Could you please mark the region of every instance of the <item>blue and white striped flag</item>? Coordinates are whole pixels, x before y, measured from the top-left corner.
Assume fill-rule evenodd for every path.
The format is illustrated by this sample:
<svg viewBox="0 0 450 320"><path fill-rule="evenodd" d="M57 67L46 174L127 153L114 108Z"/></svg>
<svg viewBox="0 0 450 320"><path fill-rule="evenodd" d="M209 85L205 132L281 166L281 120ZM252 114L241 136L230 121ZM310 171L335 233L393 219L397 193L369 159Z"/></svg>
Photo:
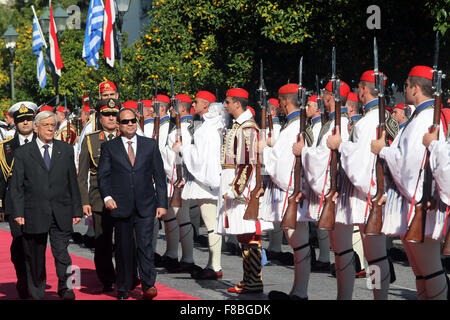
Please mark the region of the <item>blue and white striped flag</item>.
<svg viewBox="0 0 450 320"><path fill-rule="evenodd" d="M41 32L38 20L35 14L33 20L33 36L32 49L33 53L37 56L37 80L38 78L40 88L44 88L46 84L47 78L46 72L43 52L41 47L45 46L45 41Z"/></svg>
<svg viewBox="0 0 450 320"><path fill-rule="evenodd" d="M99 50L101 46L103 37L103 29L104 9L103 4L101 0L91 0L90 3L87 18L86 28L85 35L82 57L87 61L88 66L98 68Z"/></svg>

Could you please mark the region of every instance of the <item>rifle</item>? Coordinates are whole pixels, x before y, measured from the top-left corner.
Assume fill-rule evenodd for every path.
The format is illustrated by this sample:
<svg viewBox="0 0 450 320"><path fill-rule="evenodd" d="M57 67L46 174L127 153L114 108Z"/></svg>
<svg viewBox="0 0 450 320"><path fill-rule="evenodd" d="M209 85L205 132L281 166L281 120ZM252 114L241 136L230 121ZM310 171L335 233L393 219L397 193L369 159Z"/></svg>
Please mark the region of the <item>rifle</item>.
<svg viewBox="0 0 450 320"><path fill-rule="evenodd" d="M251 192L250 197L243 219L248 220L254 221L258 220L259 210L259 198L256 196L262 186L261 166L260 154L258 150L257 156L256 171L256 179L255 186ZM264 84L263 73L263 63L261 58L260 69L260 84L257 90L259 96L258 103L261 109L261 128L259 132L259 136L265 135L266 128L267 108L267 91ZM258 144L257 148L259 148L259 144Z"/></svg>
<svg viewBox="0 0 450 320"><path fill-rule="evenodd" d="M66 129L67 127L66 136L66 142L70 144L71 138L70 122L69 111L68 113L67 102L66 93L64 93L64 99L65 111L66 123L67 121Z"/></svg>
<svg viewBox="0 0 450 320"><path fill-rule="evenodd" d="M424 173L422 199L418 202L414 204L415 212L414 216L408 228L405 238L406 241L414 243L422 243L424 240L426 221L426 213L431 208L432 196L432 174L429 165L429 159L430 153L426 148L424 156L424 166L420 171L418 180L420 180L421 174ZM439 54L439 33L437 30L435 41L434 61L433 66L433 78L432 86L435 91L434 94L435 98L434 109L433 123L429 130L440 125L440 118L442 98L441 93L441 81L445 76L442 71L437 69Z"/></svg>
<svg viewBox="0 0 450 320"><path fill-rule="evenodd" d="M383 161L380 157L376 156L376 172L377 190L375 196L371 198L372 204L372 208L370 211L365 227L365 234L370 235L381 235L382 223L382 206L378 203L384 193L384 184ZM385 106L384 83L385 77L382 72L378 72L378 52L376 39L374 36L374 65L375 87L378 95L379 111L379 124L377 132L377 140L381 137L383 131L386 131L385 122Z"/></svg>
<svg viewBox="0 0 450 320"><path fill-rule="evenodd" d="M337 186L339 155L338 150L331 150L330 175L330 188L324 198L325 202L318 223L318 228L322 230L333 230L335 222L335 203L332 199L337 191ZM336 129L341 126L341 110L340 87L340 80L336 76L336 58L335 47L333 47L332 54L332 89L335 95L335 124L333 134L336 134Z"/></svg>
<svg viewBox="0 0 450 320"><path fill-rule="evenodd" d="M77 104L77 96L76 89L73 90L74 108L74 112L75 116L73 120L75 123L75 127L77 136L81 135L80 134L80 118L81 108L78 108Z"/></svg>
<svg viewBox="0 0 450 320"><path fill-rule="evenodd" d="M293 193L289 196L288 201L288 205L285 213L281 222L280 226L285 229L294 229L295 231L297 220L297 214L298 204L302 205L302 199L299 203L295 200L301 192L301 186L302 182L301 180L302 170L301 155L295 156L294 177L294 188ZM305 104L306 94L305 90L302 85L303 57L301 57L299 65L299 72L298 101L300 109L300 128L299 133L297 137L297 142L300 141L302 134L305 138L306 120L306 106Z"/></svg>
<svg viewBox="0 0 450 320"><path fill-rule="evenodd" d="M183 179L182 174L182 165L181 160L178 153L176 156L176 171L177 179L174 184L174 190L169 205L172 207L182 207L182 199L181 197L183 186L180 185ZM170 78L171 84L171 103L174 109L176 116L176 140L182 142L181 125L180 115L179 108L178 99L176 99L174 95L173 77L172 74Z"/></svg>
<svg viewBox="0 0 450 320"><path fill-rule="evenodd" d="M139 124L142 131L143 133L144 131L144 117L143 113L144 113L143 107L143 103L141 101L141 81L139 78L138 83L138 102L137 100L138 105L139 119Z"/></svg>
<svg viewBox="0 0 450 320"><path fill-rule="evenodd" d="M153 134L152 138L156 140L158 143L159 139L159 135L160 119L159 106L159 102L157 101L158 87L158 83L156 79L155 88L155 92L154 103L153 105L155 113L154 122L154 127Z"/></svg>
<svg viewBox="0 0 450 320"><path fill-rule="evenodd" d="M321 116L321 121L323 125L326 121L324 110L324 104L321 90L319 88L319 79L317 73L316 75L316 84L317 98L317 102L318 106Z"/></svg>

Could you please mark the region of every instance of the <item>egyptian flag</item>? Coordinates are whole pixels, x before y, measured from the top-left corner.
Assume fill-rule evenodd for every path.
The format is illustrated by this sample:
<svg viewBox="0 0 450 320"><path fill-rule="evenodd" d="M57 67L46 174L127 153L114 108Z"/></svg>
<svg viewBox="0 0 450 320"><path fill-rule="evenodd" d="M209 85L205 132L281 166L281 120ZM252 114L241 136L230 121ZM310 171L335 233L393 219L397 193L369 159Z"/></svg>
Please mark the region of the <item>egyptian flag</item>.
<svg viewBox="0 0 450 320"><path fill-rule="evenodd" d="M64 66L61 57L59 49L59 47L57 39L57 33L56 26L53 15L51 1L50 2L50 24L49 31L50 57L51 63L52 63L56 74L60 77L61 75L61 70Z"/></svg>
<svg viewBox="0 0 450 320"><path fill-rule="evenodd" d="M115 41L114 32L115 14L116 16L115 9L115 5L114 0L105 0L105 4L104 25L103 30L104 50L104 54L106 61L109 66L114 67L115 55Z"/></svg>

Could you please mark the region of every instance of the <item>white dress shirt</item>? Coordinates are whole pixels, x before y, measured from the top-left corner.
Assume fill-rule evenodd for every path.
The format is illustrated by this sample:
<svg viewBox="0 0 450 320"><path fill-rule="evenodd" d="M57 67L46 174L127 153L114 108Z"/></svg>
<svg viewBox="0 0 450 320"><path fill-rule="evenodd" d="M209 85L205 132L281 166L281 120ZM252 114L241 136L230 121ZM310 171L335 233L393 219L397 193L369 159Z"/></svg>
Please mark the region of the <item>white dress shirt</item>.
<svg viewBox="0 0 450 320"><path fill-rule="evenodd" d="M33 137L34 134L32 133L27 137L22 136L24 135L18 134L20 146L24 145L25 143L25 139L28 139L28 143L32 141Z"/></svg>
<svg viewBox="0 0 450 320"><path fill-rule="evenodd" d="M42 156L43 158L44 156L45 148L42 147L45 145L46 145L45 143L41 141L39 137L36 140L36 142L38 146L40 152ZM49 146L48 150L50 158L50 160L52 156L53 144L53 139L51 142L47 144L48 146Z"/></svg>

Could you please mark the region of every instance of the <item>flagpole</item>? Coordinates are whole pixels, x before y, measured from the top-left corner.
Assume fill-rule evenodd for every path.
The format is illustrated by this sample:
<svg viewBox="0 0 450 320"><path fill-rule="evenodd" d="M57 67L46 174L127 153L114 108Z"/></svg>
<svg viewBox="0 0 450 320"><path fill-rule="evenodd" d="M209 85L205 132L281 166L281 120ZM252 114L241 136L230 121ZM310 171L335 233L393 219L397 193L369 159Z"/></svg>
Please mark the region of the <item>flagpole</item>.
<svg viewBox="0 0 450 320"><path fill-rule="evenodd" d="M31 5L31 7L33 11L33 13L37 21L37 23L38 29L42 39L43 39L45 48L47 48L47 43L46 45L45 36L44 38L43 33L40 25L39 20L36 13L33 5Z"/></svg>

